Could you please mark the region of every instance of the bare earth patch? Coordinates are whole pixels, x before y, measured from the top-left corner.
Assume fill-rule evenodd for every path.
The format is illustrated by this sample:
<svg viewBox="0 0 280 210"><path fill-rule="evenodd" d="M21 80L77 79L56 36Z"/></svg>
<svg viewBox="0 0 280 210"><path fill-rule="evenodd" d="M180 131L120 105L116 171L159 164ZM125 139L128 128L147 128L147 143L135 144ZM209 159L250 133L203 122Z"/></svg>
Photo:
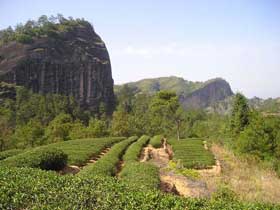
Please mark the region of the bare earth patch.
<svg viewBox="0 0 280 210"><path fill-rule="evenodd" d="M167 171L168 163L172 156L172 148L167 144L165 139L162 147L157 149L149 145L143 149L142 154L140 161L143 162L148 161L159 167L160 173L159 172L161 183L161 190L165 192L170 192L179 195L187 197L208 197L209 194L206 183L202 181L193 180L182 175L176 174L171 171Z"/></svg>

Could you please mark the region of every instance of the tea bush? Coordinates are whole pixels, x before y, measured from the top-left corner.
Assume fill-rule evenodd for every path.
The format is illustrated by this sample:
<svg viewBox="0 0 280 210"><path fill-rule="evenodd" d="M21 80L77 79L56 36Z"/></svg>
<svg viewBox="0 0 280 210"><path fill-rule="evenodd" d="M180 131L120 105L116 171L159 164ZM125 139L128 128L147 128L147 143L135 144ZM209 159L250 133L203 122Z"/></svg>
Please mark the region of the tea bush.
<svg viewBox="0 0 280 210"><path fill-rule="evenodd" d="M87 165L83 169L79 174L79 176L90 176L98 174L98 175L109 176L114 176L117 170L116 166L127 147L131 144L136 141L138 137L133 136L116 144L112 147L110 151L100 158L96 163Z"/></svg>
<svg viewBox="0 0 280 210"><path fill-rule="evenodd" d="M224 200L221 193L217 198L209 199L197 199L185 198L162 193L157 190L144 190L132 188L125 183L121 182L114 178L106 176L94 176L87 178L72 175L60 176L53 172L48 172L37 169L23 168L12 168L0 167L0 209L42 209L51 210L55 209L66 210L86 209L109 210L122 210L126 209L133 210L151 210L182 210L182 209L197 210L201 209L210 210L276 210L280 209L279 205L260 203L247 203L228 198Z"/></svg>
<svg viewBox="0 0 280 210"><path fill-rule="evenodd" d="M106 147L108 147L124 139L120 137L115 138L113 137L106 138L84 139L77 140L73 140L62 142L47 145L34 148L35 149L30 149L19 154L8 158L2 161L0 161L0 165L12 166L21 167L26 166L30 166L30 164L25 162L32 162L33 155L37 156L46 150L56 148L61 150L68 155L68 163L76 165L83 165L91 157L97 155Z"/></svg>
<svg viewBox="0 0 280 210"><path fill-rule="evenodd" d="M120 179L125 182L129 184L129 186L136 187L134 188L152 189L156 189L159 187L160 183L159 176L159 172L157 167L151 164L138 162L139 157L141 153L142 147L148 143L149 137L145 135L144 135L136 142L129 146L126 152L123 157L124 163L122 170L119 175Z"/></svg>
<svg viewBox="0 0 280 210"><path fill-rule="evenodd" d="M13 166L18 167L23 167L38 168L48 170L59 170L63 168L67 163L68 156L62 150L54 148L42 148L44 149L36 150L30 150L26 152L6 159L0 162L0 165L3 165L13 167Z"/></svg>
<svg viewBox="0 0 280 210"><path fill-rule="evenodd" d="M206 168L215 164L215 161L214 156L210 151L205 149L203 144L203 140L201 139L194 139L190 138L177 141L179 140L172 139L167 141L171 144L174 154L173 159L178 161L179 159L181 163L185 168L192 168L199 169Z"/></svg>
<svg viewBox="0 0 280 210"><path fill-rule="evenodd" d="M123 157L123 160L126 161L138 161L142 148L146 145L150 138L149 136L143 135L142 137L138 139L138 140L128 147L128 148Z"/></svg>
<svg viewBox="0 0 280 210"><path fill-rule="evenodd" d="M164 138L163 135L157 135L152 138L151 139L149 143L150 144L155 148L160 148L162 145L162 139Z"/></svg>
<svg viewBox="0 0 280 210"><path fill-rule="evenodd" d="M20 149L10 149L12 150L8 150L0 152L0 160L3 160L9 157L11 157L18 154L22 153L24 150Z"/></svg>

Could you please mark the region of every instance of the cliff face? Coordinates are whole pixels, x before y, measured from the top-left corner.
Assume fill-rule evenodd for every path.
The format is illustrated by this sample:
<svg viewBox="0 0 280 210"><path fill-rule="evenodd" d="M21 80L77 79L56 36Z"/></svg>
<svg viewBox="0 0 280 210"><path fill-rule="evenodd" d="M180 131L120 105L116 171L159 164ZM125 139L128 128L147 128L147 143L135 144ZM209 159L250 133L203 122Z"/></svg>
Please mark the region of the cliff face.
<svg viewBox="0 0 280 210"><path fill-rule="evenodd" d="M225 80L221 79L215 79L205 83L205 85L186 96L181 96L180 99L184 108L187 109L192 109L205 108L215 104L216 102L221 101L232 95L233 95L233 93L230 86Z"/></svg>
<svg viewBox="0 0 280 210"><path fill-rule="evenodd" d="M37 93L53 93L72 96L79 102L82 107L93 111L97 111L100 103L104 103L109 113L112 112L114 105L113 81L111 71L110 59L105 44L101 39L94 31L90 24L77 26L66 32L55 33L51 36L43 37L35 39L32 44L23 44L12 42L0 47L0 81L11 83L31 89Z"/></svg>
<svg viewBox="0 0 280 210"><path fill-rule="evenodd" d="M224 80L219 78L210 80L205 82L194 82L185 80L182 78L171 76L173 77L165 77L141 80L136 82L127 83L128 86L133 90L135 94L140 93L144 93L152 95L161 90L167 90L176 92L179 97L181 103L185 109L203 109L213 105L220 101L222 101L229 97L233 95L233 93L229 84L229 83ZM123 85L115 85L115 92L118 96L118 94Z"/></svg>

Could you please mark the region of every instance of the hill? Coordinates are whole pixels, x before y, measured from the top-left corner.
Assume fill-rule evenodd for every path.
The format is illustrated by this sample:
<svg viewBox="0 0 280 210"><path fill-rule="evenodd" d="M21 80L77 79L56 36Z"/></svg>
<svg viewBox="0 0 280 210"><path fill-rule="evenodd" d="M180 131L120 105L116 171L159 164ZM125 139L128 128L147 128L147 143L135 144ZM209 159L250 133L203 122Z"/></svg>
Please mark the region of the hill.
<svg viewBox="0 0 280 210"><path fill-rule="evenodd" d="M159 91L163 90L167 90L176 92L180 99L181 103L185 109L197 109L209 107L219 101L222 101L228 97L234 95L228 82L223 79L219 78L212 79L205 82L196 82L185 80L179 77L172 76L170 77L164 77L149 79L145 79L135 82L128 83L121 85L115 85L114 89L117 96L123 85L126 85L132 89L135 94L142 93L150 94L152 95Z"/></svg>
<svg viewBox="0 0 280 210"><path fill-rule="evenodd" d="M29 21L24 25L19 25L14 31L11 27L0 32L0 81L26 87L30 89L34 92L43 94L50 93L72 96L77 100L82 107L87 108L93 111L97 111L99 106L102 102L110 113L113 111L114 104L113 81L111 71L111 66L108 52L104 43L101 38L97 35L90 23L82 19L67 19L60 15L49 18L45 16L41 16L37 21Z"/></svg>

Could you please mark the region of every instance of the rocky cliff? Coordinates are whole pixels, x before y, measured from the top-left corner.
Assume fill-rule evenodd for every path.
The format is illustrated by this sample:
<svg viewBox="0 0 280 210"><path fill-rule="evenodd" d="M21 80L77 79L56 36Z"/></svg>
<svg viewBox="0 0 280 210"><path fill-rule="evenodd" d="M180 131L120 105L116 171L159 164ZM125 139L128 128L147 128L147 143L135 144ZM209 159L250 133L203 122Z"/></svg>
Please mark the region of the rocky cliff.
<svg viewBox="0 0 280 210"><path fill-rule="evenodd" d="M69 30L52 32L50 35L33 38L32 42L28 44L24 44L14 41L8 43L0 47L0 81L11 83L21 86L27 87L37 93L52 93L73 96L79 102L82 107L93 111L97 111L100 103L104 103L109 113L112 112L114 105L113 81L111 71L110 59L105 45L101 38L96 34L93 28L88 22L84 21L83 24L76 25Z"/></svg>
<svg viewBox="0 0 280 210"><path fill-rule="evenodd" d="M161 90L167 90L176 92L179 97L181 103L185 109L203 109L213 105L220 101L224 101L227 97L234 95L228 82L220 78L213 79L205 82L195 82L184 80L183 78L171 76L172 77L165 77L141 80L136 82L127 83L128 87L129 87L133 90L135 94L140 93L153 94ZM117 95L123 85L115 85L115 92Z"/></svg>
<svg viewBox="0 0 280 210"><path fill-rule="evenodd" d="M223 101L224 100L228 97L232 95L233 95L233 93L229 84L229 83L222 79L217 79L211 80L206 82L203 86L189 94L189 95L184 96L184 95L180 97L180 101L181 101L184 108L189 109L205 108L213 105L219 101Z"/></svg>

